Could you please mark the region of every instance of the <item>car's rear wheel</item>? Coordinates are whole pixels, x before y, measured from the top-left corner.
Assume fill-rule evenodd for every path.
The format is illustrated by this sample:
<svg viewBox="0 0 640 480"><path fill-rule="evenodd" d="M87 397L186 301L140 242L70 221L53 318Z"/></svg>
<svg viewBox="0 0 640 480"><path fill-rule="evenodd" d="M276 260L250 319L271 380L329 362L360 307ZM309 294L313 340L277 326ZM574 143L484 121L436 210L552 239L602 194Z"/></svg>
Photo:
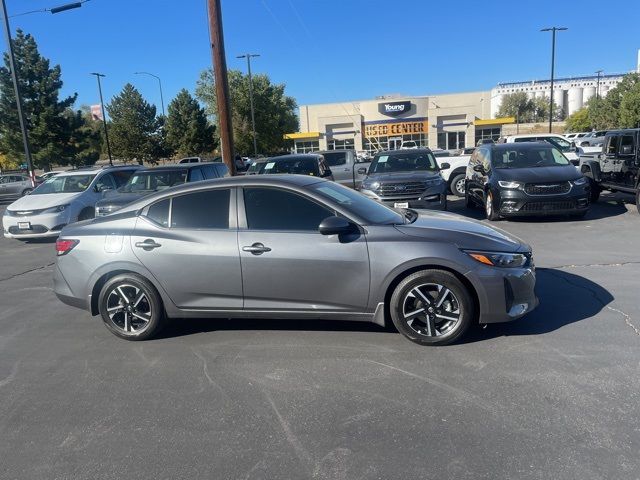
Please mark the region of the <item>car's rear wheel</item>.
<svg viewBox="0 0 640 480"><path fill-rule="evenodd" d="M465 183L466 175L463 173L454 176L450 183L450 189L452 193L458 197L465 197Z"/></svg>
<svg viewBox="0 0 640 480"><path fill-rule="evenodd" d="M423 270L410 275L399 283L392 295L390 303L390 311L393 322L398 331L412 341L422 345L444 345L449 344L461 337L468 328L474 316L474 304L471 293L463 283L453 274L447 271L435 270Z"/></svg>
<svg viewBox="0 0 640 480"><path fill-rule="evenodd" d="M499 215L495 211L495 207L493 195L491 191L488 191L485 198L485 208L486 218L491 221L495 221L500 219Z"/></svg>
<svg viewBox="0 0 640 480"><path fill-rule="evenodd" d="M164 323L164 311L161 298L152 284L144 278L134 273L118 275L107 281L101 290L98 302L100 314L105 325L116 336L129 340L146 340L157 334Z"/></svg>
<svg viewBox="0 0 640 480"><path fill-rule="evenodd" d="M601 193L602 189L592 180L590 178L590 202L593 203L597 202Z"/></svg>

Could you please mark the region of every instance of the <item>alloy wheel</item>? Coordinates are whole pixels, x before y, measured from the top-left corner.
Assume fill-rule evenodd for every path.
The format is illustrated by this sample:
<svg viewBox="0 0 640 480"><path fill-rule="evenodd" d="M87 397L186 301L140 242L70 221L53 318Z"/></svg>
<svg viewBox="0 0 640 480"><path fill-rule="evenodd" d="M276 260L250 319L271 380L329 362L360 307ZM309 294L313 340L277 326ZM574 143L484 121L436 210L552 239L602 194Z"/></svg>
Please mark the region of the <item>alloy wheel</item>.
<svg viewBox="0 0 640 480"><path fill-rule="evenodd" d="M465 178L462 178L455 182L454 187L455 193L459 196L464 196L465 192Z"/></svg>
<svg viewBox="0 0 640 480"><path fill-rule="evenodd" d="M485 204L486 216L489 219L491 219L493 215L493 197L491 193L489 192L486 198Z"/></svg>
<svg viewBox="0 0 640 480"><path fill-rule="evenodd" d="M151 303L147 294L144 290L137 286L123 283L114 286L107 296L106 311L109 318L109 322L124 335L137 335L144 331L149 325L153 314Z"/></svg>
<svg viewBox="0 0 640 480"><path fill-rule="evenodd" d="M460 303L457 297L448 287L435 283L424 283L413 288L405 295L402 305L402 316L404 321L412 330L421 335L431 337L437 337L445 335L451 332L459 322L461 316Z"/></svg>

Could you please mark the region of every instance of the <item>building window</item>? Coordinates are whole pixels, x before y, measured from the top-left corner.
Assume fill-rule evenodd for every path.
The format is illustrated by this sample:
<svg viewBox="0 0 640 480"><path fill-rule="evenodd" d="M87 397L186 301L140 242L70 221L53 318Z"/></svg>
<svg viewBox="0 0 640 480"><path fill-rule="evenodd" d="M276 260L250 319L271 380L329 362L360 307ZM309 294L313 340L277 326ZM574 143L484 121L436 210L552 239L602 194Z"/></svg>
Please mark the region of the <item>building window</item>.
<svg viewBox="0 0 640 480"><path fill-rule="evenodd" d="M419 147L428 147L428 134L420 133L418 134L410 134L390 136L369 137L363 139L363 149L372 155L380 151L385 151L391 149L399 149L403 143L409 141L414 142Z"/></svg>
<svg viewBox="0 0 640 480"><path fill-rule="evenodd" d="M475 132L476 145L479 140L486 139L492 139L496 141L500 138L501 134L501 127L492 127L490 128L477 128Z"/></svg>
<svg viewBox="0 0 640 480"><path fill-rule="evenodd" d="M295 153L311 153L319 150L319 140L313 141L295 141Z"/></svg>
<svg viewBox="0 0 640 480"><path fill-rule="evenodd" d="M355 149L354 139L347 139L343 140L333 139L327 142L327 146L328 150L353 149Z"/></svg>
<svg viewBox="0 0 640 480"><path fill-rule="evenodd" d="M465 131L459 131L457 132L438 132L437 137L437 148L445 150L453 150L460 149L465 147Z"/></svg>

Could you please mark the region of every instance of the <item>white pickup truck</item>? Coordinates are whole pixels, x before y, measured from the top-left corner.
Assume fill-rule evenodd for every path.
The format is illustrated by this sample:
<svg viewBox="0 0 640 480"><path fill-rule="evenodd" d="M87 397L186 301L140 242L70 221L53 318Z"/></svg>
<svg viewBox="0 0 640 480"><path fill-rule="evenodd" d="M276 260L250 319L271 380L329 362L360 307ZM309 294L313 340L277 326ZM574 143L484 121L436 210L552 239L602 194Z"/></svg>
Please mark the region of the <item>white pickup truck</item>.
<svg viewBox="0 0 640 480"><path fill-rule="evenodd" d="M459 197L464 197L465 193L465 183L466 171L471 155L463 155L461 156L436 156L436 161L440 167L443 163L448 163L451 168L441 171L441 175L447 183L451 193Z"/></svg>

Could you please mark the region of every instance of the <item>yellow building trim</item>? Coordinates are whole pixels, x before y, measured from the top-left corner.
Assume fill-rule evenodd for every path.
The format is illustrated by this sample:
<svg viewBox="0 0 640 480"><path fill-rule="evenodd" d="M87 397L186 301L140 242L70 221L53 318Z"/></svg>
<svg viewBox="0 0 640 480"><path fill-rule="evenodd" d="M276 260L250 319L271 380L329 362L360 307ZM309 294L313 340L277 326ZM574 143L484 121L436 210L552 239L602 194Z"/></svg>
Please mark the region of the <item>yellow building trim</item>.
<svg viewBox="0 0 640 480"><path fill-rule="evenodd" d="M320 137L320 132L298 132L296 133L292 133L284 134L284 139L315 139Z"/></svg>
<svg viewBox="0 0 640 480"><path fill-rule="evenodd" d="M477 126L494 125L511 124L516 123L515 117L501 117L503 118L489 119L478 119L473 123Z"/></svg>

